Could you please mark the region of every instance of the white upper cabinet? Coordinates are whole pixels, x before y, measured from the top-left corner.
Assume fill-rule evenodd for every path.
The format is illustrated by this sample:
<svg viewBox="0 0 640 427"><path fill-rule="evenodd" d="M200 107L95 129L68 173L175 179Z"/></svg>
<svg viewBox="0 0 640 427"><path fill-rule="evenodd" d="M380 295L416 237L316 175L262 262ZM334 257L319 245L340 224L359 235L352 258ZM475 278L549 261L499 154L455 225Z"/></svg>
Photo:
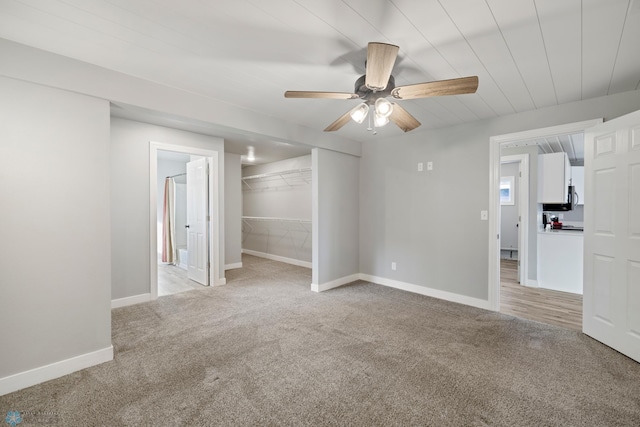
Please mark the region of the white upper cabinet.
<svg viewBox="0 0 640 427"><path fill-rule="evenodd" d="M585 192L584 183L584 166L571 166L571 172L572 184L575 188L575 192L577 196L576 201L577 199L576 205L584 205Z"/></svg>
<svg viewBox="0 0 640 427"><path fill-rule="evenodd" d="M538 156L538 203L566 203L568 196L568 188L570 184L571 176L571 166L567 154L563 152L544 154Z"/></svg>

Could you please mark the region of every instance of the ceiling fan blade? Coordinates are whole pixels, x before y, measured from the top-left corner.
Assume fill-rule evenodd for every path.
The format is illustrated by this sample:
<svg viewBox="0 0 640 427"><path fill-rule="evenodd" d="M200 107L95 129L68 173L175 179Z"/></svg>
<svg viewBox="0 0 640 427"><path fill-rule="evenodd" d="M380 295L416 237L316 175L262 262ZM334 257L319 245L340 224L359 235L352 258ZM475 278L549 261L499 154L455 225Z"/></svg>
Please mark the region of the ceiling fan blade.
<svg viewBox="0 0 640 427"><path fill-rule="evenodd" d="M285 98L311 98L334 99L357 99L360 97L358 95L353 93L331 92L309 91L286 91L284 94Z"/></svg>
<svg viewBox="0 0 640 427"><path fill-rule="evenodd" d="M326 128L323 130L326 132L337 131L351 120L351 118L350 114L351 110L350 110L335 121Z"/></svg>
<svg viewBox="0 0 640 427"><path fill-rule="evenodd" d="M469 77L460 78L429 82L396 87L390 94L397 99L414 99L434 96L455 95L472 93L476 92L478 85L478 76L473 76Z"/></svg>
<svg viewBox="0 0 640 427"><path fill-rule="evenodd" d="M365 84L367 88L377 91L381 91L386 88L400 47L394 45L382 43L370 42L368 45L367 55Z"/></svg>
<svg viewBox="0 0 640 427"><path fill-rule="evenodd" d="M397 103L393 103L393 109L389 119L401 129L406 132L410 131L420 126L422 124Z"/></svg>

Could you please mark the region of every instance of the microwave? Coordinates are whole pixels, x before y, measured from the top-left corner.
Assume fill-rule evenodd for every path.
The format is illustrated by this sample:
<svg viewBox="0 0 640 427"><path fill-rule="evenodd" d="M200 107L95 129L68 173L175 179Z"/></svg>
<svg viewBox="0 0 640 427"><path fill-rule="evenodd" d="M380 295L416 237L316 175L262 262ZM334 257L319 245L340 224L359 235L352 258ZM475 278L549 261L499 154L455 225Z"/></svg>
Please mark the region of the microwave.
<svg viewBox="0 0 640 427"><path fill-rule="evenodd" d="M576 199L575 186L569 186L568 189L567 203L543 203L543 211L569 211L573 210L575 205Z"/></svg>

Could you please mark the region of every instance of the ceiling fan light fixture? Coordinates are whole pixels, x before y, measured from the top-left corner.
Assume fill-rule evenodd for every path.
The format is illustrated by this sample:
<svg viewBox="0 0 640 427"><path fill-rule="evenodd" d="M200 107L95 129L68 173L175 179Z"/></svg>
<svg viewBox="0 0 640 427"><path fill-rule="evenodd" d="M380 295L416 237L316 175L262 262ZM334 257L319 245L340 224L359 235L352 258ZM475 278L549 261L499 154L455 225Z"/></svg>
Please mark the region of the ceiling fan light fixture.
<svg viewBox="0 0 640 427"><path fill-rule="evenodd" d="M377 113L376 112L374 119L375 128L376 127L380 127L384 126L389 123L389 119L388 116L381 115Z"/></svg>
<svg viewBox="0 0 640 427"><path fill-rule="evenodd" d="M375 111L377 116L389 117L392 113L393 109L393 104L386 99L384 98L378 98L375 103Z"/></svg>
<svg viewBox="0 0 640 427"><path fill-rule="evenodd" d="M362 124L367 115L369 111L369 106L365 103L361 103L350 111L350 115L352 119L353 120L357 123Z"/></svg>

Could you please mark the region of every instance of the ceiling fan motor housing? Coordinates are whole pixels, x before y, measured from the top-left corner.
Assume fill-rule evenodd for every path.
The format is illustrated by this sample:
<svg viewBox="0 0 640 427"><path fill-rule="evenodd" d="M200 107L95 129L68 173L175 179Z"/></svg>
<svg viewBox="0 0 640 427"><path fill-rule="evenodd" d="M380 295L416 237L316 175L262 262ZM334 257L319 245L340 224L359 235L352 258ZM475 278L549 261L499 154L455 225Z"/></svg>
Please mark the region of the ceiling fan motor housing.
<svg viewBox="0 0 640 427"><path fill-rule="evenodd" d="M377 99L381 98L385 98L391 95L391 93L395 87L395 79L392 74L390 76L387 85L384 90L380 91L375 91L370 89L366 86L365 81L366 75L362 75L355 83L355 87L354 92L363 100L369 104L374 104Z"/></svg>

